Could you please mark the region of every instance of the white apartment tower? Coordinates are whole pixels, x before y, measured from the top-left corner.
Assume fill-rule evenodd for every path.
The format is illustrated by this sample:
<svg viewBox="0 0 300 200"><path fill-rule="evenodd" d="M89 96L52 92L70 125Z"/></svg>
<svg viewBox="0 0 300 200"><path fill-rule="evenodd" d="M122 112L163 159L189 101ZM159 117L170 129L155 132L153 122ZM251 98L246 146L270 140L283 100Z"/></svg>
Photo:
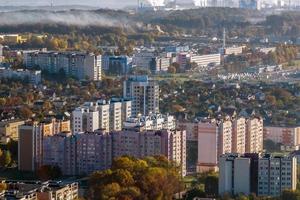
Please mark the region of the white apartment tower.
<svg viewBox="0 0 300 200"><path fill-rule="evenodd" d="M262 152L263 148L263 119L258 117L254 117L246 120L246 152L252 153L256 152L257 153Z"/></svg>
<svg viewBox="0 0 300 200"><path fill-rule="evenodd" d="M124 81L123 94L124 98L128 98L132 100L132 116L134 117L140 115L148 115L152 113L154 114L159 113L159 87L158 83L153 80L148 78L148 76L131 76L128 80Z"/></svg>
<svg viewBox="0 0 300 200"><path fill-rule="evenodd" d="M245 118L241 117L239 118L233 119L232 124L232 152L234 153L238 153L242 154L245 153L246 137L246 126L245 122L246 122Z"/></svg>
<svg viewBox="0 0 300 200"><path fill-rule="evenodd" d="M87 132L92 132L98 129L99 129L99 114L97 110L94 109L96 108L90 107L78 107L80 108L76 108L72 113L73 121L72 122L73 131L78 133L79 132L84 132L89 131Z"/></svg>
<svg viewBox="0 0 300 200"><path fill-rule="evenodd" d="M88 102L84 103L81 107L75 109L72 114L73 118L73 132L92 132L98 129L103 130L107 132L112 131L117 131L122 130L123 124L131 115L131 101L124 99L113 99L109 101L101 100L96 101L98 102Z"/></svg>

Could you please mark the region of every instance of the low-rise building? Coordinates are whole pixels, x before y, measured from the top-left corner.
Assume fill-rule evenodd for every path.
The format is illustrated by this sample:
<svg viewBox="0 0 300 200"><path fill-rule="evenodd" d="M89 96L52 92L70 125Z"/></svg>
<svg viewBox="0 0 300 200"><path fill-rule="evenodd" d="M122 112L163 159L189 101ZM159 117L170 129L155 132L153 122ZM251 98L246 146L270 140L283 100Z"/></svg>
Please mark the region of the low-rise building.
<svg viewBox="0 0 300 200"><path fill-rule="evenodd" d="M202 67L206 67L210 65L220 65L221 63L221 54L209 54L205 55L191 55L190 60L191 63L196 63L198 66Z"/></svg>
<svg viewBox="0 0 300 200"><path fill-rule="evenodd" d="M12 181L6 180L1 183L6 185L7 189L3 191L0 195L0 199L19 200L74 200L78 199L78 192L79 188L77 182L72 182L68 183L51 181L46 182L34 181L28 181L24 182L20 181Z"/></svg>

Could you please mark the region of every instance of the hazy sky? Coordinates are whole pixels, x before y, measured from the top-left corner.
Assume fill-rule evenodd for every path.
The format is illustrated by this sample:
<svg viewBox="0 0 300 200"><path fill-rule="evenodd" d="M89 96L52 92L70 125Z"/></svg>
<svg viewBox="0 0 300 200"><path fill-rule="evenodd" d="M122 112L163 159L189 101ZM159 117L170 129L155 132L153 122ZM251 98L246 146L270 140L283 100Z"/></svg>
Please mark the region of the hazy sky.
<svg viewBox="0 0 300 200"><path fill-rule="evenodd" d="M120 8L126 6L130 6L135 5L137 4L137 0L53 0L55 6L56 5L86 5L98 7L107 7ZM33 6L42 5L49 5L51 4L51 0L0 0L1 4L5 6L18 5L23 5L30 6L35 5Z"/></svg>

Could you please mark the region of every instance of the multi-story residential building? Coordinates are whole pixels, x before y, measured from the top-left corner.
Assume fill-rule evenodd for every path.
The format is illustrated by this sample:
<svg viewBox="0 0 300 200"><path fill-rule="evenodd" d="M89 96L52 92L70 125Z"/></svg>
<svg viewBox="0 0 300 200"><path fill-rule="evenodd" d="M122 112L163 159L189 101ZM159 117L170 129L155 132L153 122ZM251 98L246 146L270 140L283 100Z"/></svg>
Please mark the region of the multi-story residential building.
<svg viewBox="0 0 300 200"><path fill-rule="evenodd" d="M177 62L179 65L181 71L185 71L187 67L187 65L190 60L190 54L185 52L180 52L182 53L177 54Z"/></svg>
<svg viewBox="0 0 300 200"><path fill-rule="evenodd" d="M171 59L167 57L156 57L155 59L154 57L150 63L150 71L154 74L163 72L167 72L168 70L168 69L172 63L171 64Z"/></svg>
<svg viewBox="0 0 300 200"><path fill-rule="evenodd" d="M186 132L187 137L187 141L198 141L198 133L199 129L198 126L198 122L179 122L178 121L177 126L180 130L185 130Z"/></svg>
<svg viewBox="0 0 300 200"><path fill-rule="evenodd" d="M91 105L87 107L80 107L75 109L72 113L72 119L73 132L82 132L89 131L91 132L96 130L99 129L99 114L95 107L91 107L93 106ZM84 105L87 106L87 104Z"/></svg>
<svg viewBox="0 0 300 200"><path fill-rule="evenodd" d="M245 46L235 46L231 47L227 47L223 48L225 47L219 49L220 54L223 55L238 55L243 53L243 49L245 49Z"/></svg>
<svg viewBox="0 0 300 200"><path fill-rule="evenodd" d="M150 64L152 61L152 60L156 58L157 55L158 54L153 51L140 51L142 52L138 52L134 54L133 60L133 64L137 67L147 69L151 70L150 69Z"/></svg>
<svg viewBox="0 0 300 200"><path fill-rule="evenodd" d="M203 120L198 124L198 164L197 171L202 172L213 170L217 170L218 158L221 155L225 153L230 153L232 148L231 144L232 134L232 124L230 120L220 120L222 121L211 119Z"/></svg>
<svg viewBox="0 0 300 200"><path fill-rule="evenodd" d="M124 155L128 155L140 158L145 156L164 155L169 159L176 162L181 166L182 174L184 177L186 174L186 135L185 131L171 130L148 131L135 129L131 129L112 133L112 146L113 157L118 157Z"/></svg>
<svg viewBox="0 0 300 200"><path fill-rule="evenodd" d="M76 137L75 137L69 132L63 132L52 136L44 137L43 140L42 161L42 165L49 165L58 166L61 170L63 175L73 175L77 173L76 164L76 160L73 158L76 158Z"/></svg>
<svg viewBox="0 0 300 200"><path fill-rule="evenodd" d="M234 154L225 154L220 157L219 168L219 195L223 195L226 193L234 195L241 194L249 195L253 190L256 191L257 189L257 178L253 180L251 178L257 174L257 164L255 170L250 169L254 167L250 164L253 162L251 157L248 157L244 155ZM254 183L254 188L251 188L251 181L255 182ZM258 155L256 157L258 160Z"/></svg>
<svg viewBox="0 0 300 200"><path fill-rule="evenodd" d="M52 119L49 121L45 121L40 123L34 122L27 122L26 124L19 126L18 158L18 166L20 171L34 171L38 169L38 168L42 166L43 158L43 143L44 137L50 137L62 132L70 132L70 120L62 120Z"/></svg>
<svg viewBox="0 0 300 200"><path fill-rule="evenodd" d="M18 140L19 134L19 126L23 125L25 122L22 120L17 120L13 119L15 120L1 121L0 122L0 129L1 143L6 143L10 141L11 140Z"/></svg>
<svg viewBox="0 0 300 200"><path fill-rule="evenodd" d="M77 182L72 182L68 183L51 181L45 182L32 181L32 182L28 181L24 182L20 181L2 181L7 187L0 195L0 199L6 199L15 200L19 199L26 200L35 200L39 199L48 200L74 200L78 199L79 187Z"/></svg>
<svg viewBox="0 0 300 200"><path fill-rule="evenodd" d="M246 119L242 117L233 118L225 117L225 119L221 119L217 120L213 119L203 119L197 123L198 130L195 129L196 125L192 130L192 134L198 134L198 166L197 170L201 172L206 171L213 170L217 170L218 158L219 156L226 153L259 153L263 151L263 121L260 117L248 118Z"/></svg>
<svg viewBox="0 0 300 200"><path fill-rule="evenodd" d="M260 117L254 117L246 120L246 152L249 153L254 153L254 152L258 153L263 151L263 119Z"/></svg>
<svg viewBox="0 0 300 200"><path fill-rule="evenodd" d="M41 71L39 70L25 70L21 69L15 70L7 68L0 68L0 77L1 79L5 78L10 79L17 79L27 81L30 83L34 85L36 85L40 84L42 80L41 75Z"/></svg>
<svg viewBox="0 0 300 200"><path fill-rule="evenodd" d="M111 165L113 157L112 156L112 142L110 134L102 131L98 131L91 133L80 133L75 135L76 139L76 168L77 170L75 174L90 174L95 171L108 169Z"/></svg>
<svg viewBox="0 0 300 200"><path fill-rule="evenodd" d="M264 129L264 140L270 140L274 142L275 143L279 143L285 146L293 147L294 148L300 145L300 127L283 127L269 126L265 126Z"/></svg>
<svg viewBox="0 0 300 200"><path fill-rule="evenodd" d="M241 155L237 154L229 154L221 156L219 164L220 173L219 180L219 194L222 195L226 193L234 195L242 193L248 195L253 192L259 196L280 196L283 190L296 190L297 178L297 166L295 157L285 156L273 156L268 154L262 155L254 153L252 154L245 154Z"/></svg>
<svg viewBox="0 0 300 200"><path fill-rule="evenodd" d="M0 45L0 63L2 63L4 58L3 53L3 45Z"/></svg>
<svg viewBox="0 0 300 200"><path fill-rule="evenodd" d="M246 122L245 118L241 117L232 120L232 151L230 151L234 153L238 153L242 154L245 153L246 149L245 150L246 144Z"/></svg>
<svg viewBox="0 0 300 200"><path fill-rule="evenodd" d="M195 63L199 66L202 67L206 67L210 65L220 65L221 63L221 54L208 54L206 55L191 55L190 57L190 61L191 63Z"/></svg>
<svg viewBox="0 0 300 200"><path fill-rule="evenodd" d="M73 76L77 78L82 80L87 78L90 80L97 81L101 80L101 56L97 56L93 54L84 53L64 52L44 52L38 51L34 52L24 53L24 65L29 68L37 66L43 70L47 70L51 73L57 73L64 69L65 75Z"/></svg>
<svg viewBox="0 0 300 200"><path fill-rule="evenodd" d="M152 114L148 116L141 116L134 118L135 117L130 118L123 123L123 125L125 129L137 127L142 127L146 130L175 130L176 128L175 120L174 116L168 115L156 114Z"/></svg>
<svg viewBox="0 0 300 200"><path fill-rule="evenodd" d="M59 166L65 175L86 175L98 170L103 170L108 169L111 165L113 158L126 155L141 158L146 156L165 155L167 158L176 162L181 166L182 171L182 175L186 175L186 135L185 131L167 130L148 131L141 128L133 128L121 131L114 131L110 133L100 130L93 132L88 132L71 135L67 133L63 133L56 135L43 138L42 143L38 146L34 144L29 151L37 152L38 150L42 152L37 156L40 158L39 162L39 166L47 164L50 165ZM24 160L33 157L28 153L21 153L20 156L21 165L20 169L25 171ZM33 167L28 171L37 169L37 167ZM31 159L30 162L36 162L36 159ZM22 143L20 150L22 150L23 145ZM32 145L31 143L27 145Z"/></svg>
<svg viewBox="0 0 300 200"><path fill-rule="evenodd" d="M132 76L127 79L129 80L124 81L123 94L124 98L128 98L132 100L132 116L134 117L140 115L148 115L152 113L157 114L155 113L159 113L159 87L158 83L153 80L148 78L148 76Z"/></svg>
<svg viewBox="0 0 300 200"><path fill-rule="evenodd" d="M42 157L43 143L42 145L43 137L43 130L42 125L36 124L38 123L34 123L30 125L28 124L20 126L19 134L18 151L18 169L21 171L35 171L41 167L42 165Z"/></svg>
<svg viewBox="0 0 300 200"><path fill-rule="evenodd" d="M102 67L108 74L119 75L125 75L129 73L131 68L131 66L129 63L129 58L126 56L103 56L102 59Z"/></svg>
<svg viewBox="0 0 300 200"><path fill-rule="evenodd" d="M258 196L280 196L283 190L296 190L297 182L297 161L295 157L277 156L266 155L259 159L258 166Z"/></svg>
<svg viewBox="0 0 300 200"><path fill-rule="evenodd" d="M84 131L92 132L98 129L106 130L107 132L115 130L122 130L123 122L124 122L131 117L132 103L129 99L122 99L114 98L109 101L101 100L94 102L85 102L82 106L75 109L72 114L73 120L73 132L86 132Z"/></svg>

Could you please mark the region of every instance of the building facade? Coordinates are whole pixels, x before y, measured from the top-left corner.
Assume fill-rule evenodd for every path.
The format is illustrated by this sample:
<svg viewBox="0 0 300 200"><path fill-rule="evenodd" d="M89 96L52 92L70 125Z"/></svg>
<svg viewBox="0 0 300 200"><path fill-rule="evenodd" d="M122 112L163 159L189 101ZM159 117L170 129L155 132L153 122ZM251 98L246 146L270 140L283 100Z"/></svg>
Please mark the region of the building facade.
<svg viewBox="0 0 300 200"><path fill-rule="evenodd" d="M264 129L264 140L270 140L274 142L275 143L279 143L285 146L294 147L299 146L300 144L300 127L281 127L269 126L265 126Z"/></svg>
<svg viewBox="0 0 300 200"><path fill-rule="evenodd" d="M70 132L70 121L66 120L50 119L49 121L45 121L40 123L34 122L28 122L23 125L19 126L19 131L18 154L18 167L20 171L35 171L41 167L43 162L43 148L44 143L43 142L45 137L51 137L63 132Z"/></svg>
<svg viewBox="0 0 300 200"><path fill-rule="evenodd" d="M108 101L103 100L99 100L95 102L86 102L81 106L75 109L72 113L72 124L74 133L81 132L86 132L84 131L92 132L98 129L106 130L107 132L115 130L122 130L123 124L126 120L130 118L132 114L132 100L127 99L114 98Z"/></svg>
<svg viewBox="0 0 300 200"><path fill-rule="evenodd" d="M19 126L23 125L26 122L22 120L9 120L7 121L0 121L0 129L1 143L6 143L10 141L8 140L13 140L17 141L19 136Z"/></svg>
<svg viewBox="0 0 300 200"><path fill-rule="evenodd" d="M198 134L198 162L197 171L202 172L213 170L217 170L218 160L219 156L223 154L230 153L259 153L263 151L263 122L262 118L256 117L247 118L239 117L234 118L226 117L222 119L203 119L199 122L197 122L198 132L194 127L192 134Z"/></svg>
<svg viewBox="0 0 300 200"><path fill-rule="evenodd" d="M53 136L45 137L42 145L32 147L33 151L37 151L34 148L41 148L40 161L39 165L51 165L60 167L64 175L88 175L97 170L104 170L110 168L113 158L126 155L141 158L148 156L163 155L175 162L181 167L182 175L185 176L186 172L186 135L185 131L169 130L148 131L141 128L134 128L121 131L114 131L110 133L100 130L93 132L78 133L73 135L65 134L64 133ZM23 152L20 156L20 160L25 158L26 155ZM21 170L25 169L23 165L21 165ZM36 170L38 168L32 168L32 171Z"/></svg>
<svg viewBox="0 0 300 200"><path fill-rule="evenodd" d="M258 166L258 196L280 196L283 190L296 190L297 178L297 161L295 157L273 156L269 155L265 155L265 156L259 159Z"/></svg>
<svg viewBox="0 0 300 200"><path fill-rule="evenodd" d="M152 113L154 114L159 113L159 86L157 82L151 79L146 76L130 76L125 82L124 80L123 92L123 96L124 98L128 98L132 100L132 116L134 117L140 115L148 115Z"/></svg>
<svg viewBox="0 0 300 200"><path fill-rule="evenodd" d="M37 85L41 83L42 82L41 71L37 70L25 70L21 69L15 70L4 68L0 68L0 78L3 79L1 78L13 79L17 79L27 81L32 84L35 85Z"/></svg>
<svg viewBox="0 0 300 200"><path fill-rule="evenodd" d="M226 154L221 156L219 166L220 171L219 184L219 194L223 195L227 193L233 195L243 194L247 195L254 193L260 196L268 196L276 197L281 195L284 190L296 190L297 184L297 162L295 157L287 156L273 156L269 154L260 155L255 153L251 154Z"/></svg>
<svg viewBox="0 0 300 200"><path fill-rule="evenodd" d="M43 70L47 70L50 73L58 73L62 70L69 76L73 76L81 80L86 79L97 81L101 80L101 56L97 56L93 54L84 53L64 52L47 52L38 51L32 52L24 53L24 65L29 68L39 67Z"/></svg>

